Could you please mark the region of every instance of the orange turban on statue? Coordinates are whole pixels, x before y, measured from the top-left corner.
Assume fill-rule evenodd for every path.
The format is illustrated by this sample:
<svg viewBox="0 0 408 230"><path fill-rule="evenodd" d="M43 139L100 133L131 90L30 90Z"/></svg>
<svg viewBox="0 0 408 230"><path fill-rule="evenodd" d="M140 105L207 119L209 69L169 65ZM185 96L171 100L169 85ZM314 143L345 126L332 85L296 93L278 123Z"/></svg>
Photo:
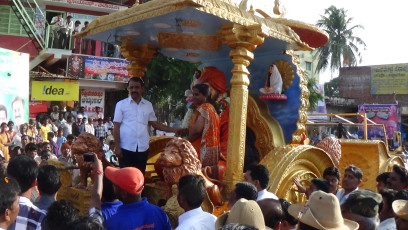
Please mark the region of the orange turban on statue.
<svg viewBox="0 0 408 230"><path fill-rule="evenodd" d="M202 74L199 80L200 80L201 83L209 82L208 83L221 94L223 94L226 90L226 82L224 73L216 68L217 67L210 66L208 67L204 67L202 70Z"/></svg>

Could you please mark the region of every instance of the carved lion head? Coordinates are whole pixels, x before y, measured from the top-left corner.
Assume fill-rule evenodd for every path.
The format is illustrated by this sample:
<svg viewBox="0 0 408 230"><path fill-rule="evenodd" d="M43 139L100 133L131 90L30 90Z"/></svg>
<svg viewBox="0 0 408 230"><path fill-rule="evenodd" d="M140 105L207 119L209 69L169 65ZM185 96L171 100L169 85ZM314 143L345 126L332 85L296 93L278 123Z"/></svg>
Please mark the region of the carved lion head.
<svg viewBox="0 0 408 230"><path fill-rule="evenodd" d="M99 159L103 160L104 158L104 153L100 142L94 135L84 132L78 136L78 137L71 146L72 154L75 155L78 162L80 168L83 164L84 166L83 154L88 153L90 153L95 152Z"/></svg>
<svg viewBox="0 0 408 230"><path fill-rule="evenodd" d="M163 169L164 177L165 182L170 185L177 184L179 179L183 176L189 174L197 174L201 169L201 163L198 157L197 153L194 148L190 142L181 138L174 138L168 142L162 154L159 156L158 161Z"/></svg>

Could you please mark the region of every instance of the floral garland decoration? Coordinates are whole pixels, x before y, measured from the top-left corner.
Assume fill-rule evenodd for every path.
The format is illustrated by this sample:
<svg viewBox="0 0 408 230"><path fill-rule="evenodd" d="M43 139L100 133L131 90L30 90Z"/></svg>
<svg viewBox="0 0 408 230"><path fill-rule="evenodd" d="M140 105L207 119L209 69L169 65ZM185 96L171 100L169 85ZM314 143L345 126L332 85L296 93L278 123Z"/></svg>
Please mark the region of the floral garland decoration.
<svg viewBox="0 0 408 230"><path fill-rule="evenodd" d="M216 108L220 113L220 114L229 106L230 102L230 97L228 97L228 95L225 91L225 93L219 96L215 102L214 105Z"/></svg>

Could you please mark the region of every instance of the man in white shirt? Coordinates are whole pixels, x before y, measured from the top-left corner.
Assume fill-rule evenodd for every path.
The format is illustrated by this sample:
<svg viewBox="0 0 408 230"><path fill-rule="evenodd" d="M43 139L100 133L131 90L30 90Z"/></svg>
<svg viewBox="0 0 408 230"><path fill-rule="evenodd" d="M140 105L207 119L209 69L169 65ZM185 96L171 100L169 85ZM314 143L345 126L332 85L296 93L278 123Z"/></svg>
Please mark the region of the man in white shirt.
<svg viewBox="0 0 408 230"><path fill-rule="evenodd" d="M268 198L271 198L277 200L279 199L276 195L266 190L266 188L269 182L269 172L267 168L263 165L259 164L258 165L254 165L250 166L246 172L245 171L244 181L248 182L252 184L257 188L258 194L257 201Z"/></svg>
<svg viewBox="0 0 408 230"><path fill-rule="evenodd" d="M17 145L20 145L21 147L21 139L23 135L27 135L27 132L28 128L26 124L21 124L19 128L19 133L15 135L12 141L13 142Z"/></svg>
<svg viewBox="0 0 408 230"><path fill-rule="evenodd" d="M169 132L176 132L179 130L164 125L158 122L151 103L143 98L142 97L144 90L144 83L142 79L138 77L133 77L129 79L128 85L129 97L119 101L116 105L114 117L114 126L115 154L119 159L120 167L135 167L144 173L146 168L148 154L149 140L148 126L150 125L157 129Z"/></svg>
<svg viewBox="0 0 408 230"><path fill-rule="evenodd" d="M59 15L53 17L50 23L52 30L54 40L53 43L53 47L50 48L62 48L61 40L62 34L63 31L61 30L65 25L64 20L62 17L62 13L57 14Z"/></svg>
<svg viewBox="0 0 408 230"><path fill-rule="evenodd" d="M340 205L344 203L349 196L351 192L358 190L358 188L362 181L363 172L357 167L353 165L349 165L345 170L344 176L342 182L342 187L343 189L338 191L336 195L339 200L340 204Z"/></svg>
<svg viewBox="0 0 408 230"><path fill-rule="evenodd" d="M396 226L395 215L392 206L393 201L397 199L396 198L397 191L390 189L384 189L379 192L381 195L383 200L383 204L379 214L380 223L377 229L380 230L396 230Z"/></svg>
<svg viewBox="0 0 408 230"><path fill-rule="evenodd" d="M63 35L63 39L64 41L63 45L64 45L63 49L70 49L69 45L70 43L71 33L73 32L74 28L74 23L72 19L72 16L67 16L66 20L65 29L65 35Z"/></svg>
<svg viewBox="0 0 408 230"><path fill-rule="evenodd" d="M178 192L177 199L179 204L186 212L179 216L179 225L175 230L182 230L186 229L193 230L199 230L203 229L210 230L215 230L215 225L216 217L209 213L202 210L201 206L206 196L205 181L201 176L194 174L195 175L189 174L179 179L178 188Z"/></svg>
<svg viewBox="0 0 408 230"><path fill-rule="evenodd" d="M95 130L93 124L91 116L90 118L84 117L83 120L85 124L85 132L89 133L93 135L95 134Z"/></svg>
<svg viewBox="0 0 408 230"><path fill-rule="evenodd" d="M97 120L97 119L102 118L100 119L104 119L104 115L101 111L101 108L98 106L96 106L95 109L95 113L93 114L93 118Z"/></svg>

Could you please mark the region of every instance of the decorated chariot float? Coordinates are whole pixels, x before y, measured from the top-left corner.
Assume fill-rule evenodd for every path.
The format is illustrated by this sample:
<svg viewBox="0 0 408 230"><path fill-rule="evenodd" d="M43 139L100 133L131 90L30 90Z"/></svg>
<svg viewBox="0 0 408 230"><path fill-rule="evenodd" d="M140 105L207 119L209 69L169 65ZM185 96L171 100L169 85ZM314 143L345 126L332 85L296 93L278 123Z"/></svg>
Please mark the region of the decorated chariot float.
<svg viewBox="0 0 408 230"><path fill-rule="evenodd" d="M285 9L277 0L269 13L264 9L258 9L245 0L238 5L229 0L153 0L140 5L136 4L128 9L97 18L79 36L91 39L120 44L122 54L130 63L128 70L132 76L143 77L147 65L157 53L182 60L201 64L202 74L210 77L224 78L225 90L220 90L220 85L211 85L220 101L228 101L221 116L221 153L226 160L225 171L216 178L207 180L207 189L210 202L206 202L207 210L211 210L223 202L236 183L242 181L245 162L245 154L258 157L261 164L266 165L271 174L268 190L293 202L303 201L304 197L293 190L293 179L298 178L303 185L307 186L312 178L322 177L323 170L330 166L337 166L342 172L348 164L354 164L363 170L364 176L361 187L374 189L376 175L391 168L393 164L404 164L398 153L390 153L385 143L379 140L332 138L322 140L320 146L307 144L308 98L307 79L294 51L310 51L325 44L328 40L328 35L313 25L285 18ZM176 212L177 201L169 197L169 186L177 183L177 178L167 178L163 184L154 166L157 161L166 161L168 157L164 156L166 146L170 141L174 145L174 137L151 137L144 195L148 197L150 202L158 204L165 200L170 211ZM272 64L279 71L281 79L281 92L262 92L258 89L271 87L265 79L265 73ZM63 198L75 200L74 204L83 205L88 197L76 189L63 188ZM206 174L199 164L192 172ZM218 191L213 186L219 186Z"/></svg>

